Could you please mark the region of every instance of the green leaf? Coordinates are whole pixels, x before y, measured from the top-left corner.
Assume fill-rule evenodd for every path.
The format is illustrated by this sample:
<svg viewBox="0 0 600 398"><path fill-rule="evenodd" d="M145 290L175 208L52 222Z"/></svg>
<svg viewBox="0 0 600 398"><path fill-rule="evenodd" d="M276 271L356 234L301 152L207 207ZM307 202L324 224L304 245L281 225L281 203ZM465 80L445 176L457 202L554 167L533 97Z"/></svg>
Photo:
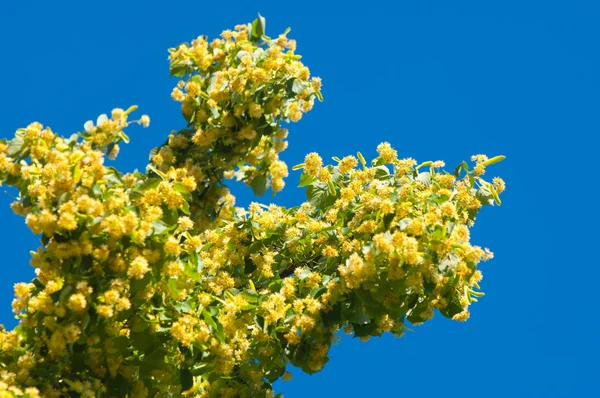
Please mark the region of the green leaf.
<svg viewBox="0 0 600 398"><path fill-rule="evenodd" d="M255 271L257 268L256 264L249 258L246 258L244 261L244 272L245 274L249 274Z"/></svg>
<svg viewBox="0 0 600 398"><path fill-rule="evenodd" d="M266 58L267 55L266 52L260 47L256 49L253 54L253 58L255 62L258 62L265 58Z"/></svg>
<svg viewBox="0 0 600 398"><path fill-rule="evenodd" d="M242 292L242 297L249 303L254 304L258 303L258 294L255 290L247 289Z"/></svg>
<svg viewBox="0 0 600 398"><path fill-rule="evenodd" d="M491 188L486 185L481 185L478 190L477 188L476 194L476 198L480 201L482 205L493 205L494 203L494 196L492 193L490 189Z"/></svg>
<svg viewBox="0 0 600 398"><path fill-rule="evenodd" d="M159 348L147 356L145 357L144 364L150 365L152 368L157 369L163 368L165 364L164 360L167 355L167 351L163 348Z"/></svg>
<svg viewBox="0 0 600 398"><path fill-rule="evenodd" d="M381 333L377 331L377 324L374 322L370 323L364 324L354 324L352 325L354 330L354 337L363 337L370 336L381 335Z"/></svg>
<svg viewBox="0 0 600 398"><path fill-rule="evenodd" d="M293 96L294 96L300 93L306 89L307 87L306 83L296 78L291 78L287 83L286 88L288 95Z"/></svg>
<svg viewBox="0 0 600 398"><path fill-rule="evenodd" d="M179 217L178 211L175 209L169 209L164 206L163 207L163 216L162 221L168 226L172 226L176 225Z"/></svg>
<svg viewBox="0 0 600 398"><path fill-rule="evenodd" d="M252 59L252 55L250 52L241 50L243 51L239 51L236 55L236 58L241 61L243 57L251 57ZM213 87L209 87L209 91L211 88Z"/></svg>
<svg viewBox="0 0 600 398"><path fill-rule="evenodd" d="M125 336L120 336L111 339L113 345L117 350L121 351L125 351L129 346L131 342L132 341L128 339L130 338Z"/></svg>
<svg viewBox="0 0 600 398"><path fill-rule="evenodd" d="M423 172L419 173L416 179L418 181L425 185L427 187L429 187L431 184L431 176L430 172Z"/></svg>
<svg viewBox="0 0 600 398"><path fill-rule="evenodd" d="M371 318L365 313L359 312L355 312L348 317L348 320L353 323L355 323L361 325L367 324L371 322Z"/></svg>
<svg viewBox="0 0 600 398"><path fill-rule="evenodd" d="M163 221L158 220L153 222L152 221L153 230L154 230L153 234L155 235L159 235L163 233L167 228L167 227Z"/></svg>
<svg viewBox="0 0 600 398"><path fill-rule="evenodd" d="M122 182L117 172L115 171L114 173L110 173L105 175L105 180L112 185L118 185L122 184Z"/></svg>
<svg viewBox="0 0 600 398"><path fill-rule="evenodd" d="M89 313L86 312L83 317L81 321L81 328L84 332L85 331L90 322L91 318L89 314Z"/></svg>
<svg viewBox="0 0 600 398"><path fill-rule="evenodd" d="M310 270L305 268L300 271L298 277L301 280L303 280L310 276L312 273Z"/></svg>
<svg viewBox="0 0 600 398"><path fill-rule="evenodd" d="M385 179L389 177L390 173L390 172L387 166L383 165L378 165L380 166L375 167L375 177L378 179Z"/></svg>
<svg viewBox="0 0 600 398"><path fill-rule="evenodd" d="M14 138L9 141L8 146L8 156L13 157L18 154L21 150L24 144L24 139L20 136L16 135Z"/></svg>
<svg viewBox="0 0 600 398"><path fill-rule="evenodd" d="M439 310L442 315L448 318L452 318L455 315L463 311L463 309L459 302L453 301L446 306L447 307L441 308Z"/></svg>
<svg viewBox="0 0 600 398"><path fill-rule="evenodd" d="M177 192L181 193L184 198L186 201L190 201L192 200L191 195L182 183L176 182L173 186L173 187Z"/></svg>
<svg viewBox="0 0 600 398"><path fill-rule="evenodd" d="M278 280L271 282L268 286L269 290L274 293L277 292L279 292L283 286L283 280Z"/></svg>
<svg viewBox="0 0 600 398"><path fill-rule="evenodd" d="M142 192L143 192L147 190L157 188L160 183L163 180L156 178L149 178L140 185L137 189L138 190Z"/></svg>
<svg viewBox="0 0 600 398"><path fill-rule="evenodd" d="M300 344L290 347L286 350L286 354L289 358L291 363L295 366L302 367L303 363L308 359L309 355L309 347L307 341L301 341Z"/></svg>
<svg viewBox="0 0 600 398"><path fill-rule="evenodd" d="M213 318L210 312L206 311L203 311L202 315L206 323L210 326L212 330L216 335L219 340L219 341L223 342L224 340L224 336L223 327L221 324L217 324Z"/></svg>
<svg viewBox="0 0 600 398"><path fill-rule="evenodd" d="M129 381L123 376L119 374L116 377L107 379L106 384L106 391L109 396L128 396L131 389L131 385Z"/></svg>
<svg viewBox="0 0 600 398"><path fill-rule="evenodd" d="M253 191L256 196L261 196L265 194L269 187L269 181L267 177L263 175L261 175L254 178L251 184Z"/></svg>
<svg viewBox="0 0 600 398"><path fill-rule="evenodd" d="M69 145L73 144L73 145L77 143L79 137L78 134L73 134L68 138L70 139L65 140L65 144Z"/></svg>
<svg viewBox="0 0 600 398"><path fill-rule="evenodd" d="M142 332L136 332L132 331L130 335L132 345L142 353L150 352L152 348L153 343L153 339L155 335L153 331L149 328L145 328Z"/></svg>
<svg viewBox="0 0 600 398"><path fill-rule="evenodd" d="M404 231L407 227L412 221L412 219L408 218L404 218L400 220L399 225L401 231Z"/></svg>
<svg viewBox="0 0 600 398"><path fill-rule="evenodd" d="M331 176L331 181L335 184L339 186L341 186L340 182L345 178L344 174L341 173L338 168L331 165L329 165L326 167L329 172Z"/></svg>
<svg viewBox="0 0 600 398"><path fill-rule="evenodd" d="M333 204L335 200L335 196L331 194L328 183L317 182L308 186L306 193L307 200L315 207L321 210L323 210L327 207Z"/></svg>
<svg viewBox="0 0 600 398"><path fill-rule="evenodd" d="M190 209L189 203L188 201L184 201L181 208L180 209L184 214L189 216L191 214Z"/></svg>
<svg viewBox="0 0 600 398"><path fill-rule="evenodd" d="M315 177L313 177L305 173L302 173L300 177L300 181L298 187L302 187L307 186L315 182Z"/></svg>
<svg viewBox="0 0 600 398"><path fill-rule="evenodd" d="M251 35L253 40L258 41L262 36L266 34L266 19L260 15L260 13L259 12L257 20L256 18L252 23L251 30Z"/></svg>
<svg viewBox="0 0 600 398"><path fill-rule="evenodd" d="M139 318L134 318L132 322L131 323L132 326L130 328L131 332L136 333L137 333L141 332L149 328L150 324L147 322Z"/></svg>
<svg viewBox="0 0 600 398"><path fill-rule="evenodd" d="M431 238L441 239L442 238L445 236L445 228L440 225L436 225L431 233L429 234Z"/></svg>
<svg viewBox="0 0 600 398"><path fill-rule="evenodd" d="M98 198L101 198L102 196L102 191L99 185L98 184L94 184L92 187L92 191L94 195Z"/></svg>
<svg viewBox="0 0 600 398"><path fill-rule="evenodd" d="M423 301L408 311L406 315L407 315L406 319L413 324L423 322L423 316L427 310L428 305L428 301Z"/></svg>
<svg viewBox="0 0 600 398"><path fill-rule="evenodd" d="M146 167L147 171L146 172L148 175L149 173L148 169L157 175L163 180L164 180L167 178L166 174L157 169L154 165L150 164L149 163Z"/></svg>
<svg viewBox="0 0 600 398"><path fill-rule="evenodd" d="M272 383L274 382L285 373L286 368L285 367L278 367L269 369L265 374L266 379L270 382Z"/></svg>
<svg viewBox="0 0 600 398"><path fill-rule="evenodd" d="M441 260L438 266L438 269L442 272L444 272L455 268L455 266L459 263L460 259L456 254L450 253L450 254Z"/></svg>
<svg viewBox="0 0 600 398"><path fill-rule="evenodd" d="M190 312L192 308L191 303L190 305L189 301L184 301L186 302L179 302L173 305L173 307L176 311L181 312Z"/></svg>
<svg viewBox="0 0 600 398"><path fill-rule="evenodd" d="M68 285L64 287L60 292L59 300L64 302L73 290L73 286L72 285Z"/></svg>
<svg viewBox="0 0 600 398"><path fill-rule="evenodd" d="M193 280L197 282L201 282L202 278L199 274L203 268L203 264L199 258L197 253L193 252L190 256L190 261L185 264L185 268L186 276Z"/></svg>
<svg viewBox="0 0 600 398"><path fill-rule="evenodd" d="M357 296L358 296L365 306L372 307L378 307L379 305L376 300L374 300L370 293L367 291L363 289L357 289L355 292Z"/></svg>
<svg viewBox="0 0 600 398"><path fill-rule="evenodd" d="M190 370L188 369L181 369L180 372L180 380L182 391L186 391L192 388L194 384L194 381L193 376Z"/></svg>
<svg viewBox="0 0 600 398"><path fill-rule="evenodd" d="M170 76L184 77L193 71L193 65L191 60L184 60L186 61L179 62L171 65L170 68Z"/></svg>
<svg viewBox="0 0 600 398"><path fill-rule="evenodd" d="M172 295L174 296L178 295L181 291L181 288L180 290L177 283L177 279L173 278L172 278L168 281L167 285Z"/></svg>
<svg viewBox="0 0 600 398"><path fill-rule="evenodd" d="M464 169L468 174L469 167L468 169L468 164L464 161L463 161L455 168L454 173L453 173L455 178L459 178L461 173L461 169Z"/></svg>
<svg viewBox="0 0 600 398"><path fill-rule="evenodd" d="M317 286L311 290L310 294L312 298L317 298L327 292L327 288Z"/></svg>
<svg viewBox="0 0 600 398"><path fill-rule="evenodd" d="M452 232L455 226L455 223L451 222L448 222L447 225L447 235L450 235Z"/></svg>
<svg viewBox="0 0 600 398"><path fill-rule="evenodd" d="M151 281L151 277L150 273L148 273L141 279L133 279L130 284L130 290L132 298L137 292L138 292L145 288L149 283Z"/></svg>
<svg viewBox="0 0 600 398"><path fill-rule="evenodd" d="M192 370L192 375L197 376L208 373L214 369L214 365L209 364L200 362L194 364Z"/></svg>

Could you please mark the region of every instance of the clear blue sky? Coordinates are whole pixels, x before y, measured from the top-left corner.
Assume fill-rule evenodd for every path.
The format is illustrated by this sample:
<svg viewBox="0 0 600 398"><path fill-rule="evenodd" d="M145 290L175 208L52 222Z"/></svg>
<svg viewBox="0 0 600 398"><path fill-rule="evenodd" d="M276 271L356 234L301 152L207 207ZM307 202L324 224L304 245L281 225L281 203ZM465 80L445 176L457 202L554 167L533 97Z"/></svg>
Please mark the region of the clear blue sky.
<svg viewBox="0 0 600 398"><path fill-rule="evenodd" d="M593 1L365 1L239 2L203 1L57 1L7 0L0 2L0 137L12 136L14 130L36 119L66 136L81 129L84 122L110 110L135 104L152 117L151 129L130 129L131 144L123 147L115 166L124 171L144 168L149 150L162 142L169 131L185 125L169 93L176 82L168 77L167 49L204 33L214 38L221 30L253 20L258 10L267 18L267 34L274 35L290 26L306 65L323 80L325 101L291 128L290 146L283 156L289 165L300 163L306 153L317 150L327 159L360 151L372 158L377 143L388 140L403 155L420 161L442 159L451 167L475 153L507 155L507 160L490 168L489 174L502 176L508 185L501 208L484 208L472 233L473 242L493 249L497 258L482 265L484 298L472 307L472 318L466 323L451 322L439 315L400 340L389 336L364 343L346 336L330 352L331 359L323 371L310 377L294 371L294 381L276 384L286 397L413 397L592 397L599 392L598 369L600 326L597 315L599 269L596 164L600 126L600 3ZM0 321L10 327L16 325L10 310L13 284L32 277L28 252L40 244L8 206L12 199L0 190L0 241L2 273L0 280ZM295 188L299 175L291 174L286 190L273 201L286 206L300 204L305 193ZM247 205L253 198L248 188L235 188L239 204Z"/></svg>

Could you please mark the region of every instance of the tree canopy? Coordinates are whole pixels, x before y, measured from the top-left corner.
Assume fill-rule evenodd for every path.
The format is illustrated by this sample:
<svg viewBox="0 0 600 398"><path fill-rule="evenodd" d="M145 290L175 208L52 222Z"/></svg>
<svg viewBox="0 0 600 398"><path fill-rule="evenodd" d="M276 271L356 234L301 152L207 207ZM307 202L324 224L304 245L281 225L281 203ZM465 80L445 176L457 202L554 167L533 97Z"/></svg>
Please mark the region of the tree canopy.
<svg viewBox="0 0 600 398"><path fill-rule="evenodd" d="M310 373L319 371L327 362L329 349L339 329L365 340L389 331L400 338L409 324L418 325L432 318L435 312L461 322L469 318L469 306L481 296L479 262L493 257L490 251L471 244L469 230L482 206L498 204L505 184L500 178L483 179L486 167L505 158L477 155L447 173L444 162L401 159L388 142L377 146L378 157L368 162L361 154L334 159L328 166L317 153L311 153L293 170L302 170L299 186L305 189L307 202L294 208L252 203L248 209L237 208L226 181L243 181L258 195L283 190L289 167L278 156L287 146L287 123L299 121L321 97L321 79L311 76L287 31L275 38L266 36L264 17L251 23L237 26L211 41L204 35L169 50L170 74L180 78L171 96L180 103L186 127L169 135L164 144L151 151L145 172L122 173L105 162L118 156L120 145L130 141L124 129L134 123L149 127L150 117L130 118L136 108L118 109L84 124L83 130L66 138L37 122L18 130L11 140L0 140L0 181L19 190L12 208L40 238L41 246L30 254L37 275L30 283L17 283L12 307L20 323L13 331L0 330L0 396L57 397L127 396L272 397L272 382L289 376L285 369L290 363Z"/></svg>

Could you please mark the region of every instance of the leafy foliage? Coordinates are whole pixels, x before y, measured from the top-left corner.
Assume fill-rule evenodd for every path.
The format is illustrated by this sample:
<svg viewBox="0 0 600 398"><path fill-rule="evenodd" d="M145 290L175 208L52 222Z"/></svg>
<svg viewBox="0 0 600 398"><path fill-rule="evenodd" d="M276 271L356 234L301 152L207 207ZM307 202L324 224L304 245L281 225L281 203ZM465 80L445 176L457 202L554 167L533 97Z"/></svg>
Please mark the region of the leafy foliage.
<svg viewBox="0 0 600 398"><path fill-rule="evenodd" d="M172 96L181 103L187 127L170 135L165 144L151 152L146 172L122 173L103 164L105 157L115 158L121 141L130 142L124 131L135 108L118 109L84 124L84 131L65 138L36 122L16 132L14 139L0 141L0 181L17 188L20 195L11 207L41 239L42 246L31 255L37 278L15 286L14 310L21 322L13 331L0 330L1 393L16 396L130 396L273 397L271 382L289 378L286 368L289 362L311 374L323 368L334 335L340 328L362 339L388 332L402 337L407 322L416 325L430 319L437 309L443 316L462 321L469 317L468 307L480 296L478 262L492 257L491 253L469 243L469 229L482 205L498 204L505 184L497 177L490 183L481 178L487 166L503 159L476 155L472 172L465 161L451 174L440 170L444 162L426 162L418 166L413 159L399 159L389 143L382 143L369 167L360 152L325 167L319 155L311 152L301 166L300 186L306 189L307 203L291 209L254 203L246 210L237 208L223 181L233 178L249 184L257 195L282 190L288 170L277 154L286 148L284 122L298 121L320 95L321 80L310 77L286 32L275 39L265 36L265 19L260 17L250 25L241 25L209 43L204 36L170 50L171 74L181 78ZM150 119L145 115L135 122L147 127Z"/></svg>

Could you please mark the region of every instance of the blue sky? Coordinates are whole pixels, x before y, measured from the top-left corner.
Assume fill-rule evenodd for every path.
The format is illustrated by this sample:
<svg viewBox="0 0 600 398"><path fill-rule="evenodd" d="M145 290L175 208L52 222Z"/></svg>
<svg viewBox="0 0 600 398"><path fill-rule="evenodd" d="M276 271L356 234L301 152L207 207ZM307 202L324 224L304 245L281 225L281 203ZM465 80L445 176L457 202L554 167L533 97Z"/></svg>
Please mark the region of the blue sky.
<svg viewBox="0 0 600 398"><path fill-rule="evenodd" d="M400 340L387 336L364 343L346 336L330 353L331 359L322 372L309 376L294 371L294 380L276 385L286 397L379 396L462 397L466 394L484 397L590 397L599 392L598 369L600 322L595 317L599 276L595 170L600 126L600 24L600 3L592 1L367 1L240 2L88 1L12 1L0 3L0 137L12 136L15 130L37 120L65 135L81 130L84 122L112 109L136 104L153 119L150 129L130 129L132 143L123 147L115 166L124 171L144 168L149 150L163 141L169 131L185 126L177 105L169 96L175 81L168 76L167 49L204 33L212 37L236 24L252 21L259 11L267 18L267 33L274 36L290 25L300 53L314 75L322 77L325 100L290 129L290 147L282 156L289 165L300 163L307 152L318 151L325 159L360 152L373 158L377 144L388 140L402 156L421 161L443 159L450 168L477 153L507 155L506 161L490 167L488 174L502 176L508 185L500 208L484 208L472 233L473 243L492 248L497 257L482 265L484 298L472 307L472 318L466 323L451 322L439 315ZM13 284L33 277L28 253L40 244L8 206L12 199L0 190L0 245L3 273L0 283L0 322L12 328L15 324L10 308ZM305 194L295 187L299 174L290 175L287 188L272 201L285 206L300 204ZM248 188L235 187L239 205L255 200Z"/></svg>

